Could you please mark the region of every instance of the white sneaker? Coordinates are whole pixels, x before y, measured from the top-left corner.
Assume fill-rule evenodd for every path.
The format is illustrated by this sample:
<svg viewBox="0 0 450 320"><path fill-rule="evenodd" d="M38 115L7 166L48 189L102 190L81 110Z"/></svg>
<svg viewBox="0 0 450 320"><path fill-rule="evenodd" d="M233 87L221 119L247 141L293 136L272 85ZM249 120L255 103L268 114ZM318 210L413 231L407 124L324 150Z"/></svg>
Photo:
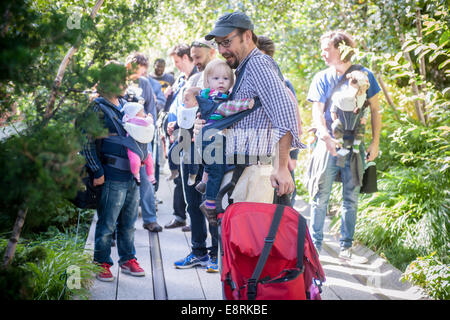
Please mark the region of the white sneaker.
<svg viewBox="0 0 450 320"><path fill-rule="evenodd" d="M340 251L339 256L339 258L355 263L362 264L364 264L368 262L368 259L364 257L353 254L351 247Z"/></svg>
<svg viewBox="0 0 450 320"><path fill-rule="evenodd" d="M188 186L192 186L194 185L196 181L196 176L198 175L194 174L189 174L187 185L188 183Z"/></svg>

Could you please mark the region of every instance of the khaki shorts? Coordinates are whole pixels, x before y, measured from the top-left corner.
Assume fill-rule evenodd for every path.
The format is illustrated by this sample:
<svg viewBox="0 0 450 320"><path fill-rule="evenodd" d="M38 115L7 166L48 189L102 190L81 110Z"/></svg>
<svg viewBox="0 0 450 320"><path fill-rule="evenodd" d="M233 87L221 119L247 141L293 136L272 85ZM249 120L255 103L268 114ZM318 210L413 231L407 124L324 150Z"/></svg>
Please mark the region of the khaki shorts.
<svg viewBox="0 0 450 320"><path fill-rule="evenodd" d="M253 165L246 167L237 183L231 196L234 202L250 202L273 203L274 191L270 181L270 176L273 169L272 165L261 165ZM224 177L220 188L222 188L231 181L233 171L229 171ZM228 203L225 196L223 204L225 208Z"/></svg>

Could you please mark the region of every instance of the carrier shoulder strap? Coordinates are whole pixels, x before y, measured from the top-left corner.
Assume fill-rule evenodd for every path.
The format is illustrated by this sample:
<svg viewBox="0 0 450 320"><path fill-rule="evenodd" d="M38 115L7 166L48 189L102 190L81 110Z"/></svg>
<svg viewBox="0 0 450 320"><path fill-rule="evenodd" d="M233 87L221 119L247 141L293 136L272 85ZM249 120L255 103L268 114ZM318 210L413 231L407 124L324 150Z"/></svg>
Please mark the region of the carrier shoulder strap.
<svg viewBox="0 0 450 320"><path fill-rule="evenodd" d="M264 246L254 271L247 283L248 288L247 291L247 298L253 301L256 297L258 281L266 263L275 240L284 210L288 207L281 205L277 205L271 225L267 236L264 240ZM299 214L299 222L297 236L297 267L302 273L303 267L304 244L306 233L306 221L304 217Z"/></svg>
<svg viewBox="0 0 450 320"><path fill-rule="evenodd" d="M119 136L125 136L126 132L117 116L112 109L103 104L100 100L96 103L106 116L110 119L114 126Z"/></svg>
<svg viewBox="0 0 450 320"><path fill-rule="evenodd" d="M140 147L139 145L134 139L127 135L127 133L122 124L120 120L112 109L104 104L100 101L96 101L98 106L103 112L112 122L117 132L117 136L115 135L109 136L103 139L110 142L122 145L128 148L135 153L140 157L141 161L145 160L148 154L145 149ZM120 160L119 157L111 155L105 155L106 160L108 165L115 167L122 170L129 170L129 162Z"/></svg>

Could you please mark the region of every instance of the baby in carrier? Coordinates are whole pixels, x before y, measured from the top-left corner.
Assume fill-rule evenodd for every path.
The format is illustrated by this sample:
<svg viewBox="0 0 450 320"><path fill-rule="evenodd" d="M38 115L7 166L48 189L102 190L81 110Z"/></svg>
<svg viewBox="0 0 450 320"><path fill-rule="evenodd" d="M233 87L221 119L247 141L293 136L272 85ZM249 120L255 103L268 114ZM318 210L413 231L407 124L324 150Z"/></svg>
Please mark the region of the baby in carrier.
<svg viewBox="0 0 450 320"><path fill-rule="evenodd" d="M169 150L168 156L169 168L171 172L171 176L167 180L172 180L179 176L179 172L178 167L175 162L175 150L178 150L177 145L186 137L192 137L193 133L193 128L198 108L198 104L196 100L195 96L200 94L200 88L194 87L189 87L183 91L183 105L179 106L177 110L177 121L174 130L179 129L182 131L186 130L190 133L188 135L184 134L186 132L179 132L181 133L177 139L172 145ZM187 164L188 174L188 179L187 183L190 187L195 184L196 178L199 168L199 164L194 163L193 154L194 156L194 148L190 142L190 151L185 150L184 157L191 159L184 162Z"/></svg>
<svg viewBox="0 0 450 320"><path fill-rule="evenodd" d="M124 115L122 119L124 126L124 128L131 137L135 140L136 144L142 152L142 155L139 155L127 148L127 152L130 163L130 169L138 185L140 185L140 173L139 173L141 165L145 165L147 174L151 183L156 183L154 172L154 166L152 156L147 150L147 144L153 140L154 132L155 128L153 123L153 119L151 115L146 115L142 104L134 102L129 102L124 105L123 110Z"/></svg>
<svg viewBox="0 0 450 320"><path fill-rule="evenodd" d="M217 59L210 62L206 67L204 71L204 84L205 88L200 93L201 98L220 103L216 110L206 119L205 130L207 130L207 126L224 118L246 110L252 109L255 103L254 99L248 99L228 100L230 88L234 85L234 75L232 69L222 60ZM204 167L204 171L201 182L197 184L196 190L202 193L206 193L206 200L200 205L200 209L212 225L218 224L215 211L215 200L220 188L221 183L225 172L225 157L222 145L222 157L223 161L219 163L208 161L203 161ZM204 160L206 147L215 141L217 134L213 137L203 137L202 146L202 155ZM212 158L216 159L215 150L214 148L211 153ZM204 140L210 138L212 140Z"/></svg>
<svg viewBox="0 0 450 320"><path fill-rule="evenodd" d="M355 153L360 153L359 147L364 137L365 129L365 125L367 121L368 109L365 104L366 98L366 92L369 87L369 82L367 74L361 71L354 71L347 75L348 81L339 88L331 97L331 106L330 110L333 121L332 126L332 132L335 138L342 146L338 151L338 155L342 158L346 156L352 148Z"/></svg>

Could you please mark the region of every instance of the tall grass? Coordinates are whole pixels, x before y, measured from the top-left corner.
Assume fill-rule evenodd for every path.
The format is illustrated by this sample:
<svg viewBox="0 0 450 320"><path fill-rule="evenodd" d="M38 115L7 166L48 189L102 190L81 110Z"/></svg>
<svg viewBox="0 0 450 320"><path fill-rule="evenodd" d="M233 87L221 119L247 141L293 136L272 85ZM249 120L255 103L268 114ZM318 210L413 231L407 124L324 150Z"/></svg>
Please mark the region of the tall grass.
<svg viewBox="0 0 450 320"><path fill-rule="evenodd" d="M75 242L75 238L67 234L59 233L51 240L33 242L29 246L40 246L45 248L45 258L36 263L26 263L25 269L33 273L32 282L35 292L32 299L37 300L71 299L75 297L83 299L88 298L88 290L92 283L93 276L99 269L93 264L91 255L84 252L84 241ZM67 273L70 267L75 269L79 273L75 274Z"/></svg>
<svg viewBox="0 0 450 320"><path fill-rule="evenodd" d="M66 229L64 233L60 231L55 227L50 227L47 232L36 235L30 240L20 239L12 265L6 269L0 270L0 290L0 297L7 300L16 299L25 300L52 300L85 299L89 297L89 290L95 274L99 271L99 267L92 263L92 255L84 251L84 245L87 234L85 226L81 225L79 229L75 226ZM7 239L0 239L0 254L4 255Z"/></svg>

